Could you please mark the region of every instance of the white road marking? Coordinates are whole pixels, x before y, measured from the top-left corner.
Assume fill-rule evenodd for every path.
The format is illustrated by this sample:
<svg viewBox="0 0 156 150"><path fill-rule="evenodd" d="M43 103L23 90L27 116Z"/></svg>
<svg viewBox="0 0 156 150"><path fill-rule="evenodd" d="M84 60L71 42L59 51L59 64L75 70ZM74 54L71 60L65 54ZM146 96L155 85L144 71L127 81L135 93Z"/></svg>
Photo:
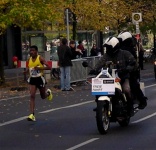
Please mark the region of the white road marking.
<svg viewBox="0 0 156 150"><path fill-rule="evenodd" d="M29 116L25 116L23 117L22 117L9 121L2 123L0 123L0 127L3 126L14 123L21 121L27 118Z"/></svg>
<svg viewBox="0 0 156 150"><path fill-rule="evenodd" d="M154 85L145 86L145 88L149 88L155 86L156 86L156 84L152 84Z"/></svg>
<svg viewBox="0 0 156 150"><path fill-rule="evenodd" d="M90 101L89 101L76 104L63 107L61 107L57 108L44 111L38 113L47 113L58 110L70 108L75 107L82 105L83 105L94 102L94 100ZM23 116L25 117L22 117L15 119L2 123L0 123L0 127L3 126L14 123L21 121L27 118L27 116ZM150 115L140 119L133 122L131 123L137 123L143 121L152 117L156 115L156 113L154 113ZM154 84L152 85L147 86L144 88L149 88L155 86L156 86L156 84ZM20 97L15 97L11 98L8 99L11 99L22 98ZM7 99L4 99L0 100L0 101L5 100L9 100ZM24 97L23 95L22 97Z"/></svg>
<svg viewBox="0 0 156 150"><path fill-rule="evenodd" d="M8 98L0 99L0 101L2 101L14 99L19 99L24 97L28 97L30 95L24 95L22 96L17 96ZM149 88L155 86L156 86L156 84L152 84L154 85L145 86L145 88ZM38 95L40 93L35 93Z"/></svg>
<svg viewBox="0 0 156 150"><path fill-rule="evenodd" d="M94 141L100 139L98 138L93 138L89 140L79 144L65 150L74 150L88 144Z"/></svg>
<svg viewBox="0 0 156 150"><path fill-rule="evenodd" d="M84 105L90 103L95 102L95 100L91 100L93 101L89 101L76 104L63 107L58 107L60 108L51 109L46 111L38 112L41 113L47 113L58 110L69 108L80 106L80 105ZM16 118L18 119L13 119L13 120L2 123L0 123L0 127L3 126L14 123L21 121L27 118L29 116L23 116L25 117Z"/></svg>
<svg viewBox="0 0 156 150"><path fill-rule="evenodd" d="M47 113L58 110L70 108L79 106L94 102L94 100L90 101L89 101L76 104L63 107L61 107L57 108L44 111L38 113ZM69 148L65 150L74 150L90 143L95 141L96 140L100 139L98 138L93 138L89 140L81 143L70 148ZM27 116L23 116L25 117L22 117L9 121L2 123L0 123L0 127L3 126L18 122L23 120L27 118ZM136 123L141 122L152 117L156 115L156 112L152 114L138 120L131 122L132 123ZM18 97L16 97L4 99L1 99L0 101L5 100L13 99L17 99L19 98L29 96L27 95ZM155 86L156 86L156 84L154 84L152 85L147 86L144 88L149 88Z"/></svg>
<svg viewBox="0 0 156 150"><path fill-rule="evenodd" d="M57 108L44 111L38 113L47 113L58 110L63 109L75 107L79 106L90 103L95 102L95 100L91 100L93 101L89 101L80 103L67 106Z"/></svg>
<svg viewBox="0 0 156 150"><path fill-rule="evenodd" d="M3 101L15 99L19 99L30 96L31 95L25 95L21 96L16 96L8 98L0 99L0 101Z"/></svg>
<svg viewBox="0 0 156 150"><path fill-rule="evenodd" d="M141 122L150 118L156 115L156 112L152 114L147 116L135 121L131 122L132 123L136 123Z"/></svg>

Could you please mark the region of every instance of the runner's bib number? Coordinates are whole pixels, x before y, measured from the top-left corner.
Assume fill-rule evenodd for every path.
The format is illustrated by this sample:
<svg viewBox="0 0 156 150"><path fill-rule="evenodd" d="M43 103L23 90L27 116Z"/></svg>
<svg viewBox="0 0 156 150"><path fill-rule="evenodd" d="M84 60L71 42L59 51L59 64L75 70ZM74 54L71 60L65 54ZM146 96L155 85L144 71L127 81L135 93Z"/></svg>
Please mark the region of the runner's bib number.
<svg viewBox="0 0 156 150"><path fill-rule="evenodd" d="M38 70L33 69L35 68L29 68L30 76L33 77L40 77L41 76L41 72Z"/></svg>

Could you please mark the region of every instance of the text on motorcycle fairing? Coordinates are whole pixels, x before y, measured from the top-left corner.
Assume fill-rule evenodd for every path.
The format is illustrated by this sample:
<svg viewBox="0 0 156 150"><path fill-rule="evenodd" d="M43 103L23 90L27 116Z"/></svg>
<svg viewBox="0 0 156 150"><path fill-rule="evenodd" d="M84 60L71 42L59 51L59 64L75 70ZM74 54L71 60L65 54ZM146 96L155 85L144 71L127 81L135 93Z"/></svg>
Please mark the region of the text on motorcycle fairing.
<svg viewBox="0 0 156 150"><path fill-rule="evenodd" d="M103 80L103 84L113 84L114 82L114 80Z"/></svg>

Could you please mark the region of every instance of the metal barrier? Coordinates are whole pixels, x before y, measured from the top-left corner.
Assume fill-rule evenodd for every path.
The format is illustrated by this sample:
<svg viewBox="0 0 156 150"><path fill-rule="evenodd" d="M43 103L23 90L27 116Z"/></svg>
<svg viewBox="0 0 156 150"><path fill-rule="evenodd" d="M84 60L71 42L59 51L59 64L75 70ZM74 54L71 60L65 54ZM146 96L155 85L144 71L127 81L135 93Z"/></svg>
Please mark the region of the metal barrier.
<svg viewBox="0 0 156 150"><path fill-rule="evenodd" d="M89 66L94 67L95 66L94 63L94 57L85 57L85 58L87 61ZM86 74L87 72L87 76L92 68L88 67L85 69L87 69Z"/></svg>
<svg viewBox="0 0 156 150"><path fill-rule="evenodd" d="M83 61L88 61L85 59L76 59L72 60L73 67L72 65L71 69L71 83L76 82L82 81L86 81L87 79L87 73L86 72L87 68L83 67L82 64Z"/></svg>
<svg viewBox="0 0 156 150"><path fill-rule="evenodd" d="M95 58L94 63L94 67L97 63L101 58L102 57L104 56L96 56L93 58Z"/></svg>
<svg viewBox="0 0 156 150"><path fill-rule="evenodd" d="M101 56L93 56L93 57L84 57L84 59L86 59L87 61L89 66L91 66L91 67L87 67L87 76L92 68L94 68L94 66L96 65L97 62L98 62L98 60L101 58ZM93 67L91 68L91 67Z"/></svg>
<svg viewBox="0 0 156 150"><path fill-rule="evenodd" d="M86 68L82 66L82 62L85 61L87 61L89 66L94 67L98 61L101 57L102 56L96 56L94 57L85 57L78 59L76 59L72 60L73 66L71 68L71 83L76 82L83 81L87 81L88 75L91 69L90 67L86 67Z"/></svg>

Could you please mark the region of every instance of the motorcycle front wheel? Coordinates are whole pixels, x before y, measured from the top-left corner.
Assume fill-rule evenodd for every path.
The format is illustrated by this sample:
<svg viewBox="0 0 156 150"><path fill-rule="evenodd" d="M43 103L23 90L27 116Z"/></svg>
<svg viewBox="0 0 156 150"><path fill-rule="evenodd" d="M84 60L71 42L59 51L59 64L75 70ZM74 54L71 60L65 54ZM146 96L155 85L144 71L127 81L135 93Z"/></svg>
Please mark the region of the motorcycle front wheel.
<svg viewBox="0 0 156 150"><path fill-rule="evenodd" d="M108 104L106 102L102 101L98 101L97 104L96 118L97 126L98 130L100 134L106 134L108 131L110 123L110 121L108 113Z"/></svg>

